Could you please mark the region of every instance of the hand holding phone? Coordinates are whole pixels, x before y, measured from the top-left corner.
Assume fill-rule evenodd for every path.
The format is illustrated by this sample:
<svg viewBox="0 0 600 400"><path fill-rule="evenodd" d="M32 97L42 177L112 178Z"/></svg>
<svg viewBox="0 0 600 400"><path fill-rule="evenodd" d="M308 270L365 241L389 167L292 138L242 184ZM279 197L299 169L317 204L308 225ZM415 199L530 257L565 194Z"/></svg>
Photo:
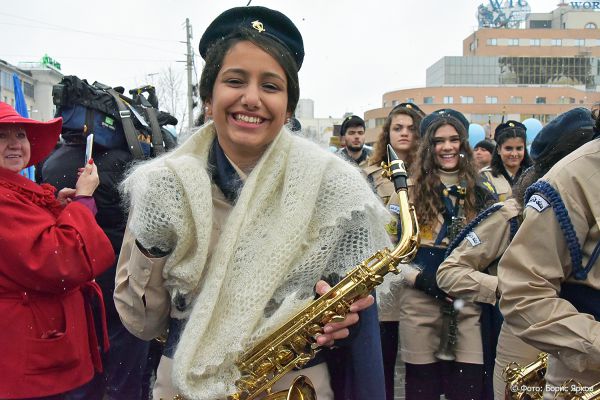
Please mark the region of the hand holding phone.
<svg viewBox="0 0 600 400"><path fill-rule="evenodd" d="M92 153L93 145L94 134L89 134L86 139L85 161L85 165L87 165L89 161L92 157Z"/></svg>

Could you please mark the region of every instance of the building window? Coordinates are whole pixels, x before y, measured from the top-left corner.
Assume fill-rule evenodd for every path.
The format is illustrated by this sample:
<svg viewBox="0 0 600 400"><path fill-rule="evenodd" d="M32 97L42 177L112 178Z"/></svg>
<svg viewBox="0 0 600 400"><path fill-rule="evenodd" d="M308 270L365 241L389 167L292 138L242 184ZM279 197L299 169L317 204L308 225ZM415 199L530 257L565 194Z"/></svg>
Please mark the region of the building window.
<svg viewBox="0 0 600 400"><path fill-rule="evenodd" d="M376 126L382 126L384 125L387 118L376 118L375 120Z"/></svg>
<svg viewBox="0 0 600 400"><path fill-rule="evenodd" d="M31 83L25 82L23 82L23 87L24 95L29 97L32 98L34 97L34 87Z"/></svg>
<svg viewBox="0 0 600 400"><path fill-rule="evenodd" d="M581 46L579 47L585 46L585 40L583 39L575 39L575 46Z"/></svg>
<svg viewBox="0 0 600 400"><path fill-rule="evenodd" d="M485 100L486 104L497 104L498 102L498 98L495 96L486 96Z"/></svg>
<svg viewBox="0 0 600 400"><path fill-rule="evenodd" d="M508 45L511 46L518 46L519 44L519 39L508 39Z"/></svg>
<svg viewBox="0 0 600 400"><path fill-rule="evenodd" d="M487 44L490 46L496 46L497 44L497 39L493 38L489 39L487 39Z"/></svg>
<svg viewBox="0 0 600 400"><path fill-rule="evenodd" d="M530 39L530 46L540 46L541 44L541 40L539 39Z"/></svg>
<svg viewBox="0 0 600 400"><path fill-rule="evenodd" d="M536 97L535 102L537 104L546 104L546 97Z"/></svg>
<svg viewBox="0 0 600 400"><path fill-rule="evenodd" d="M473 96L461 96L461 103L464 104L472 104L474 103L474 99Z"/></svg>
<svg viewBox="0 0 600 400"><path fill-rule="evenodd" d="M399 104L399 101L397 100L393 100L392 103L392 107L394 107Z"/></svg>
<svg viewBox="0 0 600 400"><path fill-rule="evenodd" d="M433 97L431 96L426 96L428 97L424 97L423 102L425 104L433 104Z"/></svg>
<svg viewBox="0 0 600 400"><path fill-rule="evenodd" d="M511 104L522 104L522 97L520 96L511 96L510 101Z"/></svg>
<svg viewBox="0 0 600 400"><path fill-rule="evenodd" d="M472 52L477 48L476 43L476 41L474 41L470 43L470 51Z"/></svg>
<svg viewBox="0 0 600 400"><path fill-rule="evenodd" d="M406 102L415 104L414 98L408 98L407 97Z"/></svg>
<svg viewBox="0 0 600 400"><path fill-rule="evenodd" d="M562 46L562 40L560 39L552 39L551 41L551 45L554 46Z"/></svg>
<svg viewBox="0 0 600 400"><path fill-rule="evenodd" d="M597 25L595 23L591 22L587 23L586 23L584 27L586 29L597 29Z"/></svg>
<svg viewBox="0 0 600 400"><path fill-rule="evenodd" d="M453 96L444 96L443 101L444 104L453 104Z"/></svg>

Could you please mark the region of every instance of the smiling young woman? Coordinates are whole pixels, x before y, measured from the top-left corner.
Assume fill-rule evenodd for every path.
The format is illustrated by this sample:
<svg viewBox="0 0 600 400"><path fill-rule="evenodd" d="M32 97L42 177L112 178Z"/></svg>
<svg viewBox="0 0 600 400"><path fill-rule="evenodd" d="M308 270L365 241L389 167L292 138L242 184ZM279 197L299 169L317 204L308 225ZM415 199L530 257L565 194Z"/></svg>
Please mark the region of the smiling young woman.
<svg viewBox="0 0 600 400"><path fill-rule="evenodd" d="M457 324L460 338L455 349L456 361L441 361L435 356L441 341L442 323L443 319L442 308L449 305L447 295L440 290L435 282L435 274L456 231L475 217L479 211L494 200L492 193L481 184L472 159L472 152L467 141L468 121L461 113L450 109L437 110L422 120L420 129L421 140L416 159L411 168L411 184L409 191L419 221L421 245L411 265L403 266L401 274L406 287L397 296L396 307L400 324L401 356L406 368L405 391L407 400L438 400L443 393L448 398L460 400L465 399L481 398L483 383L483 359L479 326L479 307L473 302L466 303L457 314ZM388 207L393 214L397 214L397 196L392 196ZM388 225L388 231L393 231L398 223L395 217Z"/></svg>
<svg viewBox="0 0 600 400"><path fill-rule="evenodd" d="M169 334L154 389L154 398L171 399L177 392L187 398L202 399L224 398L236 392L235 384L239 374L235 362L241 354L313 300L315 291L322 295L331 283L390 242L384 228L387 212L357 170L338 157L289 132L283 125L294 112L299 97L298 74L304 55L301 35L285 14L262 7L237 7L224 12L207 28L200 42L200 52L206 62L200 82L200 94L211 120L173 152L138 167L123 183L132 206L117 272L115 302L124 324L138 337L149 339L161 334L168 328ZM325 349L302 370L289 373L283 381L301 373L312 380L320 400L342 397L358 400L383 399L383 376L376 310L372 295L354 302L350 313L342 323L328 324L315 343L320 346L340 345L340 350ZM352 340L338 341L347 337L360 317L361 325ZM332 363L340 358L348 360L348 365ZM343 373L339 386L334 378Z"/></svg>
<svg viewBox="0 0 600 400"><path fill-rule="evenodd" d="M532 163L526 147L526 127L522 124L516 121L510 120L496 127L494 138L497 144L492 155L492 160L490 166L481 170L481 174L493 185L498 196L499 200L503 201L512 195L512 187L523 171L529 167Z"/></svg>

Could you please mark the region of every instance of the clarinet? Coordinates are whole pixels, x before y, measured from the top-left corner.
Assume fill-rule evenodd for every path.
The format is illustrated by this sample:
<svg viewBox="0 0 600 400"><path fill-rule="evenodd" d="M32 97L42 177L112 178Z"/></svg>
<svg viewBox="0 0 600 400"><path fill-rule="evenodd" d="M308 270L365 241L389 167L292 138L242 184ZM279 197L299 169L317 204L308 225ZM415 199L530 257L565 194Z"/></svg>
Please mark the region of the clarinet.
<svg viewBox="0 0 600 400"><path fill-rule="evenodd" d="M437 359L444 361L454 361L456 358L456 349L458 334L458 323L457 318L458 312L455 307L453 302L445 302L441 305L442 323L442 328L440 338L440 344L434 355ZM464 212L463 202L466 189L459 186L457 202L459 202L457 215L452 216L451 222L448 228L448 236L450 243L454 240L466 225L466 219ZM448 192L446 188L444 194L447 196Z"/></svg>

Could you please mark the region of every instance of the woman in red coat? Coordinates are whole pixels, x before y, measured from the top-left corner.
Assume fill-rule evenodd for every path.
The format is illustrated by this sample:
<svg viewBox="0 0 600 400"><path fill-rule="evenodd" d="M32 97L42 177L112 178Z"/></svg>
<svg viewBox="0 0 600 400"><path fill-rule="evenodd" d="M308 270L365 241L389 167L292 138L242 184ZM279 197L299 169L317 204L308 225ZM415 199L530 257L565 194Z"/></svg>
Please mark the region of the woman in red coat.
<svg viewBox="0 0 600 400"><path fill-rule="evenodd" d="M95 369L100 370L101 364L89 301L90 297L101 292L93 280L113 263L114 254L109 240L95 222L95 203L91 196L99 182L96 167L92 162L83 168L75 189L63 189L55 198L55 189L49 184L39 185L18 174L20 170L41 161L55 147L63 120L55 119L46 123L23 118L8 104L0 102L0 247L1 251L0 266L0 399L19 399L28 398L61 399L62 394L91 380Z"/></svg>

